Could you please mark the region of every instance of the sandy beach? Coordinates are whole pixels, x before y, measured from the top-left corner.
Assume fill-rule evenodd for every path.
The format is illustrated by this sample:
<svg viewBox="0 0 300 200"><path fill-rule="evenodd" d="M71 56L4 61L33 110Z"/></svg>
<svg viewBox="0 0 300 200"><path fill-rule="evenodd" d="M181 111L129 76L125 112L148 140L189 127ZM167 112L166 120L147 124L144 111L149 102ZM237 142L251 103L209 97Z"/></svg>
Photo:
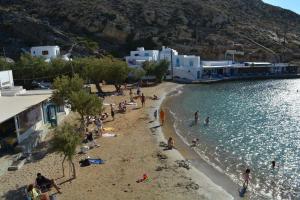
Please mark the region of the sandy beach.
<svg viewBox="0 0 300 200"><path fill-rule="evenodd" d="M0 198L12 200L20 199L24 186L34 182L37 173L39 172L47 177L55 179L61 188L62 194L57 194L57 199L70 199L74 200L91 199L105 199L109 200L120 199L164 199L168 200L175 199L233 199L233 197L222 188L209 179L204 173L192 166L190 170L178 166L175 161L184 159L177 150L165 151L159 145L160 142L165 141L159 122L154 120L153 115L153 111L159 108L165 96L170 92L180 86L173 83L163 83L157 86L146 88L141 88L146 97L156 94L161 100L146 100L146 105L143 109L139 100L137 108L129 107L125 114L117 114L114 122L110 118L104 122L104 127L113 127L117 137L108 138L100 137L95 140L101 146L90 150L85 155L77 154L74 160L77 172L77 178L70 183L68 170L66 177L62 177L61 163L62 157L55 153L47 152L48 141L40 151L45 152L42 158L26 164L19 171L9 172L0 177ZM94 158L100 158L105 160L105 164L82 167L79 166L79 161L87 156ZM120 101L125 100L129 101L129 95L127 90L125 96L113 96L105 98L104 102L109 104L114 103L117 105ZM146 173L150 179L141 183L135 182L142 177ZM112 86L103 87L104 91L114 90ZM67 120L74 121L77 115L73 114ZM164 130L168 136L168 130L167 126ZM106 107L106 112L110 112L109 107ZM56 193L53 188L50 193ZM52 139L50 134L48 140Z"/></svg>

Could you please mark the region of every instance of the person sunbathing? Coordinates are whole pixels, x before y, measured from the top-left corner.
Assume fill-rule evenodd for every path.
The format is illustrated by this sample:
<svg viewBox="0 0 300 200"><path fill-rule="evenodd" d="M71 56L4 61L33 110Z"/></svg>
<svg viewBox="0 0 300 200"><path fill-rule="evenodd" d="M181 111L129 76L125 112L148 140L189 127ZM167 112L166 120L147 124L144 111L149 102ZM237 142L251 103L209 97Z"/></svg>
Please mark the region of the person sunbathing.
<svg viewBox="0 0 300 200"><path fill-rule="evenodd" d="M36 187L37 185L39 189L43 192L43 191L47 191L51 189L53 186L57 191L59 193L61 193L60 189L57 185L53 179L49 179L41 175L41 173L37 173L36 183Z"/></svg>
<svg viewBox="0 0 300 200"><path fill-rule="evenodd" d="M27 187L27 191L28 197L30 197L31 200L48 200L50 199L48 195L49 194L43 193L39 190L36 188L35 188L33 184L31 184Z"/></svg>
<svg viewBox="0 0 300 200"><path fill-rule="evenodd" d="M122 112L126 112L126 106L124 102L120 102L119 105L119 111Z"/></svg>
<svg viewBox="0 0 300 200"><path fill-rule="evenodd" d="M103 120L107 119L109 117L108 113L105 113L101 114L101 115L100 119Z"/></svg>
<svg viewBox="0 0 300 200"><path fill-rule="evenodd" d="M152 99L155 100L159 100L158 96L157 96L154 94Z"/></svg>

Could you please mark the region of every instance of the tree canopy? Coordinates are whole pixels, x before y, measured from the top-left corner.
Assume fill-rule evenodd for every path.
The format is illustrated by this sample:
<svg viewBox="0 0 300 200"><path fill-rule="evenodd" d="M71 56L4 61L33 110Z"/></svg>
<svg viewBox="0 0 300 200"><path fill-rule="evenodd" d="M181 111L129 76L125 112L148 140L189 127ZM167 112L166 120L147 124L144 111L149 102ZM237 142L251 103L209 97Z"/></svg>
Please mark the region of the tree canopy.
<svg viewBox="0 0 300 200"><path fill-rule="evenodd" d="M169 61L165 60L163 60L159 62L144 62L142 68L146 71L146 75L151 75L156 77L156 81L159 82L161 82L162 81L164 76L167 74L169 67Z"/></svg>
<svg viewBox="0 0 300 200"><path fill-rule="evenodd" d="M70 104L70 97L72 93L73 92L77 92L83 89L84 81L84 80L77 75L73 76L75 77L63 76L58 77L54 80L53 87L54 91L52 96L52 100L57 104L60 105L67 104L65 103Z"/></svg>
<svg viewBox="0 0 300 200"><path fill-rule="evenodd" d="M73 92L71 93L70 98L71 109L79 113L83 124L84 116L91 115L97 115L101 113L102 111L102 100L98 97L95 95L90 94L88 93L84 90L79 90L81 91Z"/></svg>

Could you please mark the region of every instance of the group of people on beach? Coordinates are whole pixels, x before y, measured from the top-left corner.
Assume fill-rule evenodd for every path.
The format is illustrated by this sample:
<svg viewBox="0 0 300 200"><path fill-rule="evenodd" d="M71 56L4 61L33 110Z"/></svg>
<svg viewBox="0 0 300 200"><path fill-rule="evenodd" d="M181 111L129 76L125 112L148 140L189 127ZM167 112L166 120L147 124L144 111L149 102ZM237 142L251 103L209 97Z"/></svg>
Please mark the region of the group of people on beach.
<svg viewBox="0 0 300 200"><path fill-rule="evenodd" d="M58 193L61 193L60 188L53 179L47 178L39 173L38 173L34 184L29 184L26 190L27 195L30 199L35 200L51 200L47 193L51 188L55 188ZM103 132L104 132L103 121L109 119L109 113L105 112L95 116L86 116L84 121L85 129L85 137L83 142L89 143L89 147L98 147L99 145L95 142L94 134L97 136L102 136ZM128 104L126 100L119 103L119 111L126 111L126 105L129 104L135 103L132 89L129 89L130 103ZM146 100L146 96L141 91L141 89L138 85L136 93L141 102L142 107L145 107ZM113 121L115 119L115 109L113 105L114 104L110 104L110 115ZM161 109L160 116L162 124L164 123L164 111ZM174 145L174 141L173 143L171 139L169 142L169 146L171 149ZM158 100L159 98L154 94L152 100ZM118 93L124 95L123 90L119 90ZM90 125L97 127L93 130L91 130ZM125 91L127 88L127 84L124 87ZM77 129L82 131L82 128ZM155 116L157 117L157 110Z"/></svg>
<svg viewBox="0 0 300 200"><path fill-rule="evenodd" d="M40 173L37 173L37 175L36 180L34 184L29 184L26 190L27 196L28 197L32 200L50 200L50 198L47 192L52 188L54 187L56 189L57 193L61 194L60 188L53 179L51 179L47 178Z"/></svg>

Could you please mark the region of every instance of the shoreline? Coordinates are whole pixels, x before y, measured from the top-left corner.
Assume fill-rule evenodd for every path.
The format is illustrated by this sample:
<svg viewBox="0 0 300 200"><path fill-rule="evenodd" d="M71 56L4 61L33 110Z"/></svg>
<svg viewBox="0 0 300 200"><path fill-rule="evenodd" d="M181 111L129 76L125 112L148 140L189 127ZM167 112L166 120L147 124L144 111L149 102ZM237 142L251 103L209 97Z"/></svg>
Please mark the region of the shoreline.
<svg viewBox="0 0 300 200"><path fill-rule="evenodd" d="M173 125L175 120L170 111L166 111L166 117L165 124L162 128L161 132L162 136L161 135L163 141L168 141L165 139L172 136L175 141L176 150L175 148L175 154L180 154L175 156L175 157L190 161L194 172L188 174L192 175L193 179L198 178L197 172L202 174L213 183L216 187L220 187L225 192L230 195L232 199L243 199L239 195L239 191L242 187L240 185L232 180L229 175L226 174L220 169L212 163L211 164L195 151L195 149L190 147L182 136L177 133ZM246 194L244 198L257 199L268 199L268 197L258 194L254 193L250 188ZM174 98L174 95L169 95L175 92L179 87L174 88L166 94L164 99L161 102L159 108L163 107L167 107L166 104L169 98ZM221 199L225 199L224 197ZM183 87L184 85L180 86Z"/></svg>
<svg viewBox="0 0 300 200"><path fill-rule="evenodd" d="M158 127L158 133L156 137L157 141L157 146L162 141L166 142L168 137L173 137L176 142L176 149L167 152L167 154L173 162L177 160L187 160L191 161L191 166L190 170L186 170L186 174L194 180L203 190L206 194L201 193L201 191L198 191L199 195L205 198L210 199L240 199L238 192L238 185L233 182L229 177L216 170L213 166L210 165L198 155L195 151L185 144L181 137L176 134L173 125L173 119L169 113L165 111L167 115L164 127ZM149 109L149 114L151 118L155 109L161 109L165 104L168 98L173 98L171 94L185 85L178 85L170 90L163 93L161 98L153 107L157 107Z"/></svg>

